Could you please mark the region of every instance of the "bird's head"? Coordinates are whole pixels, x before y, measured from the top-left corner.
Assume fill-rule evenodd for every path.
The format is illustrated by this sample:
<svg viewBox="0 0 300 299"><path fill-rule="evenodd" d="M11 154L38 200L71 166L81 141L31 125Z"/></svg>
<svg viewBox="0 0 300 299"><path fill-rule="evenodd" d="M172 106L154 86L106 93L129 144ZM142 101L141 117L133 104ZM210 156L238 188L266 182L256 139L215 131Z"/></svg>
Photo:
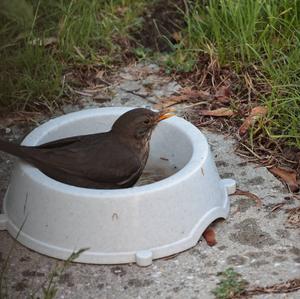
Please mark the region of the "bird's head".
<svg viewBox="0 0 300 299"><path fill-rule="evenodd" d="M148 109L142 108L137 108L129 111L120 116L114 123L111 131L120 134L125 137L134 138L138 140L142 140L144 139L149 140L152 132L156 125L161 121L175 115L168 110L167 109L156 112Z"/></svg>

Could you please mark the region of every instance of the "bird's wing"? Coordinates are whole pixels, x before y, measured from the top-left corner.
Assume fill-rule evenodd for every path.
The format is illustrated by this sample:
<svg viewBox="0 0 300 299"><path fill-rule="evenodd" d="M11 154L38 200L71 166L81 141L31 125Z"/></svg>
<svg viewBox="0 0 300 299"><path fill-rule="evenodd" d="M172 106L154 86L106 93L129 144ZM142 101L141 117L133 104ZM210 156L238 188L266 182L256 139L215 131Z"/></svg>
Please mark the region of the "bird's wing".
<svg viewBox="0 0 300 299"><path fill-rule="evenodd" d="M36 146L36 148L44 149L59 148L68 146L77 142L80 142L83 138L84 140L92 138L98 134L92 134L90 135L86 135L70 137L65 138L48 142L40 145Z"/></svg>
<svg viewBox="0 0 300 299"><path fill-rule="evenodd" d="M36 148L30 147L26 147L29 157L28 161L35 165L48 175L52 177L57 177L64 173L64 174L79 178L86 179L96 182L100 182L110 184L124 185L139 176L142 170L139 160L129 148L123 144L113 144L109 135L105 134L95 134L78 137L71 137L61 141L54 141Z"/></svg>

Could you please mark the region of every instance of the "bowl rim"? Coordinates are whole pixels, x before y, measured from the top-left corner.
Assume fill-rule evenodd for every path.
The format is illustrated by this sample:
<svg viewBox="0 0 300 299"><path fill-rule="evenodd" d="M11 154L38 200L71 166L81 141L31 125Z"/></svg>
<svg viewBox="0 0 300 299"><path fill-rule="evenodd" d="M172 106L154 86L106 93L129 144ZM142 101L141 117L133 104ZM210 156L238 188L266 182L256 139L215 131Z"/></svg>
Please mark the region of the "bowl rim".
<svg viewBox="0 0 300 299"><path fill-rule="evenodd" d="M55 180L49 177L33 166L20 160L17 167L22 168L23 172L31 178L35 182L43 185L48 188L51 187L52 190L70 194L82 195L92 197L98 197L102 195L106 197L128 197L128 195L138 195L162 190L173 186L187 179L194 173L200 170L209 152L209 147L205 137L197 127L180 117L175 116L164 121L181 130L188 138L191 142L192 148L192 154L188 162L182 168L172 175L165 178L159 181L144 185L120 189L99 189L85 188L69 185ZM34 146L52 130L68 122L70 118L74 121L96 114L103 115L119 115L137 107L105 107L101 108L91 108L69 113L52 119L39 126L29 133L22 142L21 145Z"/></svg>

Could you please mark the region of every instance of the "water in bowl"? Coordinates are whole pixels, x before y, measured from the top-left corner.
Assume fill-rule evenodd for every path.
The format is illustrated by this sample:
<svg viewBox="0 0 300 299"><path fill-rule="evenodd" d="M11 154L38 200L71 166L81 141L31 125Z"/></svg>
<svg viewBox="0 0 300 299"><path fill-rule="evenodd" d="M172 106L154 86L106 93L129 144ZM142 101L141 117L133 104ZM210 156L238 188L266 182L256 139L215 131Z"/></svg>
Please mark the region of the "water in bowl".
<svg viewBox="0 0 300 299"><path fill-rule="evenodd" d="M178 171L178 170L177 166L169 162L169 160L162 160L160 164L162 165L158 165L156 162L155 165L147 165L141 176L135 185L136 186L141 186L153 183L164 179L172 175Z"/></svg>

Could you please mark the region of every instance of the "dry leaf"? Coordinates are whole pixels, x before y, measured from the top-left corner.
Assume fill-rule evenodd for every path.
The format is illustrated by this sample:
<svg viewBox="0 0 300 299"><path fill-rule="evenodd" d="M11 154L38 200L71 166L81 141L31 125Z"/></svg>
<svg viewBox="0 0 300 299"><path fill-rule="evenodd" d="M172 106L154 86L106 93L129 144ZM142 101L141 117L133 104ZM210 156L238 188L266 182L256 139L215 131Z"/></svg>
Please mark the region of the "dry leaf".
<svg viewBox="0 0 300 299"><path fill-rule="evenodd" d="M252 193L248 191L244 191L239 189L236 189L235 193L231 195L242 195L247 197L255 201L257 207L261 207L262 203L261 204L261 199L259 197Z"/></svg>
<svg viewBox="0 0 300 299"><path fill-rule="evenodd" d="M276 166L267 169L273 174L279 177L287 184L289 188L292 192L296 192L298 191L300 186L299 185L297 182L297 175L295 171L290 169L286 169L279 167L274 167Z"/></svg>
<svg viewBox="0 0 300 299"><path fill-rule="evenodd" d="M190 88L184 88L180 90L180 94L178 95L174 95L164 99L164 100L154 106L157 109L162 109L167 108L173 105L188 101L194 101L192 100L202 99L207 100L211 99L211 96L209 92L198 90L193 90Z"/></svg>
<svg viewBox="0 0 300 299"><path fill-rule="evenodd" d="M224 103L229 101L230 99L231 94L231 90L229 86L221 86L216 92L215 97L218 101L223 102L224 102Z"/></svg>
<svg viewBox="0 0 300 299"><path fill-rule="evenodd" d="M223 107L224 108L220 108L213 110L200 110L199 113L201 115L210 116L223 117L228 116L232 116L234 113L231 109Z"/></svg>
<svg viewBox="0 0 300 299"><path fill-rule="evenodd" d="M244 135L247 131L251 125L252 125L260 118L266 115L268 111L266 107L262 106L257 106L252 109L249 116L244 120L244 122L240 127L238 131L239 133L239 135Z"/></svg>
<svg viewBox="0 0 300 299"><path fill-rule="evenodd" d="M213 246L217 244L216 238L214 230L210 227L209 227L204 231L203 236L209 246Z"/></svg>

